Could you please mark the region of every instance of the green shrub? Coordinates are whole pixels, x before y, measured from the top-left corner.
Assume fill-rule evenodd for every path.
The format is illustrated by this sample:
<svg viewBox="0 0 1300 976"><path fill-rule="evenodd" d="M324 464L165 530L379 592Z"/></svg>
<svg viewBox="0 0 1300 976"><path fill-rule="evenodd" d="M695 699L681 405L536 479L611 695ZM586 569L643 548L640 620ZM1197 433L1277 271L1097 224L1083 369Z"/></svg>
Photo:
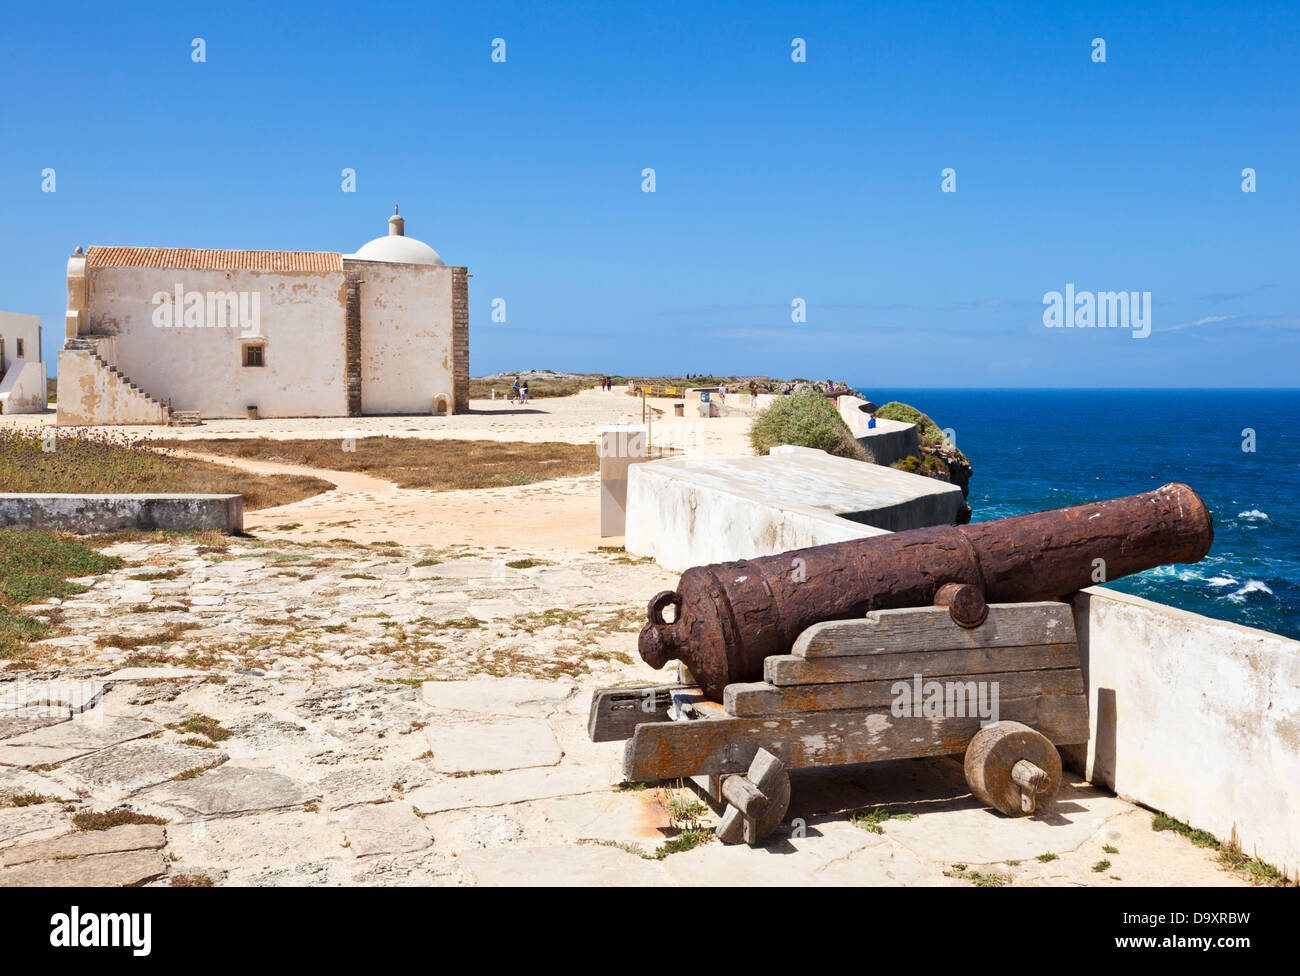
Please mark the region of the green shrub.
<svg viewBox="0 0 1300 976"><path fill-rule="evenodd" d="M876 414L878 418L900 421L916 425L920 439L923 445L932 447L937 446L947 441L942 432L928 415L907 404L897 401L891 401L880 408Z"/></svg>
<svg viewBox="0 0 1300 976"><path fill-rule="evenodd" d="M755 418L749 433L751 445L757 454L766 455L773 446L792 445L820 449L833 455L858 460L866 460L866 454L853 435L832 401L815 391L807 391L778 398Z"/></svg>

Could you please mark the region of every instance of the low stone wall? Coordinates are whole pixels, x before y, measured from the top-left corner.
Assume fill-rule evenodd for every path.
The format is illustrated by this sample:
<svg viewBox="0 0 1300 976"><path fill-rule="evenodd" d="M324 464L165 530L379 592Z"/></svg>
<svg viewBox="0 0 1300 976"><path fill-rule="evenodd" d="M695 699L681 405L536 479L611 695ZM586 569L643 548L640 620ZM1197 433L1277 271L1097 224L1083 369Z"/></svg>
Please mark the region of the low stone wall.
<svg viewBox="0 0 1300 976"><path fill-rule="evenodd" d="M0 526L87 534L133 529L166 529L175 530L214 529L228 533L242 532L243 526L243 498L236 494L0 494Z"/></svg>
<svg viewBox="0 0 1300 976"><path fill-rule="evenodd" d="M1300 641L1205 617L1107 589L1090 587L1072 598L1093 727L1089 746L1071 749L1067 759L1095 783L1228 841L1235 836L1243 852L1300 877Z"/></svg>
<svg viewBox="0 0 1300 976"><path fill-rule="evenodd" d="M787 446L774 448L768 456L727 459L680 458L633 465L628 471L625 547L629 553L651 557L670 571L681 571L695 565L779 553L800 548L913 528L954 523L962 504L960 488L933 479L829 455L814 449Z"/></svg>
<svg viewBox="0 0 1300 976"><path fill-rule="evenodd" d="M862 446L873 463L887 466L906 457L921 454L919 436L916 425L894 420L878 419L876 428L854 430L855 437Z"/></svg>

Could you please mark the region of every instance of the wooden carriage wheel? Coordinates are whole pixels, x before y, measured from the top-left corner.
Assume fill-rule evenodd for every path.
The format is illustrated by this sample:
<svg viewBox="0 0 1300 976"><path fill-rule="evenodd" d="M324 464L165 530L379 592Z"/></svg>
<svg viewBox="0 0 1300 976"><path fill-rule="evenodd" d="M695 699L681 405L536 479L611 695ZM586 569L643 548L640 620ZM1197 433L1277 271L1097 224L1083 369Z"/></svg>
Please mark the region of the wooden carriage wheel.
<svg viewBox="0 0 1300 976"><path fill-rule="evenodd" d="M724 844L746 843L752 846L759 844L781 823L788 809L790 798L790 781L788 773L780 759L763 749L759 749L746 774L730 774L722 781L721 792L727 808L715 832Z"/></svg>
<svg viewBox="0 0 1300 976"><path fill-rule="evenodd" d="M967 782L976 797L1008 816L1019 817L1041 812L1051 803L1060 785L1062 769L1059 753L1050 740L1030 727L1015 721L1001 721L981 729L972 739L965 754L964 767Z"/></svg>

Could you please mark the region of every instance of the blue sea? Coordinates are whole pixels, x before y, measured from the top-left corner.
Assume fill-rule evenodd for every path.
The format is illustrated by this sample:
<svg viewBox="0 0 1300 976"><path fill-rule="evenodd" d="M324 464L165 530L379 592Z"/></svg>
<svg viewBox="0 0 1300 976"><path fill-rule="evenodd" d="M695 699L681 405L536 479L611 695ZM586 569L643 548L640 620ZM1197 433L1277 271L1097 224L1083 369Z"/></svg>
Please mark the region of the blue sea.
<svg viewBox="0 0 1300 976"><path fill-rule="evenodd" d="M1210 555L1195 565L1164 566L1107 584L1115 589L1209 616L1300 638L1300 390L957 390L881 389L868 383L856 386L879 404L898 399L928 414L940 428L950 428L974 468L968 498L975 522L1147 491L1168 482L1185 482L1199 493L1213 513L1215 536ZM1254 431L1254 451L1243 450L1245 431Z"/></svg>

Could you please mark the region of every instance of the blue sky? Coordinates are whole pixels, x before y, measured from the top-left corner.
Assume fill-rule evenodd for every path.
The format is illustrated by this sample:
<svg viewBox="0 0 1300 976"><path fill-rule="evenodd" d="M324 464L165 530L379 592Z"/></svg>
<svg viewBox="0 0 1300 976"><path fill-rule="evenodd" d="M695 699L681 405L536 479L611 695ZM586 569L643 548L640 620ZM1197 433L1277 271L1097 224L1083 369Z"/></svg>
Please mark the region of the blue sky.
<svg viewBox="0 0 1300 976"><path fill-rule="evenodd" d="M538 368L644 374L703 371L832 377L873 386L1300 386L1300 182L1300 4L1214 4L904 3L298 4L280 4L11 6L0 48L0 308L43 316L48 361L61 342L66 257L76 245L107 244L351 251L383 232L398 201L410 233L471 270L471 371ZM1042 296L1070 283L1083 291L1151 291L1153 331L1045 329ZM356 169L357 193L340 192L342 168ZM1241 192L1243 168L1257 171L1257 192ZM193 37L206 40L206 63L190 60ZM507 322L491 321L491 300L505 298ZM656 193L641 192L643 168L656 169ZM944 168L956 170L957 192L940 192ZM790 60L794 37L806 39L806 63ZM56 193L40 191L44 168L56 169ZM791 322L792 299L806 301L807 322ZM1092 61L1092 38L1105 38L1106 63ZM506 63L490 60L495 37L506 40Z"/></svg>

